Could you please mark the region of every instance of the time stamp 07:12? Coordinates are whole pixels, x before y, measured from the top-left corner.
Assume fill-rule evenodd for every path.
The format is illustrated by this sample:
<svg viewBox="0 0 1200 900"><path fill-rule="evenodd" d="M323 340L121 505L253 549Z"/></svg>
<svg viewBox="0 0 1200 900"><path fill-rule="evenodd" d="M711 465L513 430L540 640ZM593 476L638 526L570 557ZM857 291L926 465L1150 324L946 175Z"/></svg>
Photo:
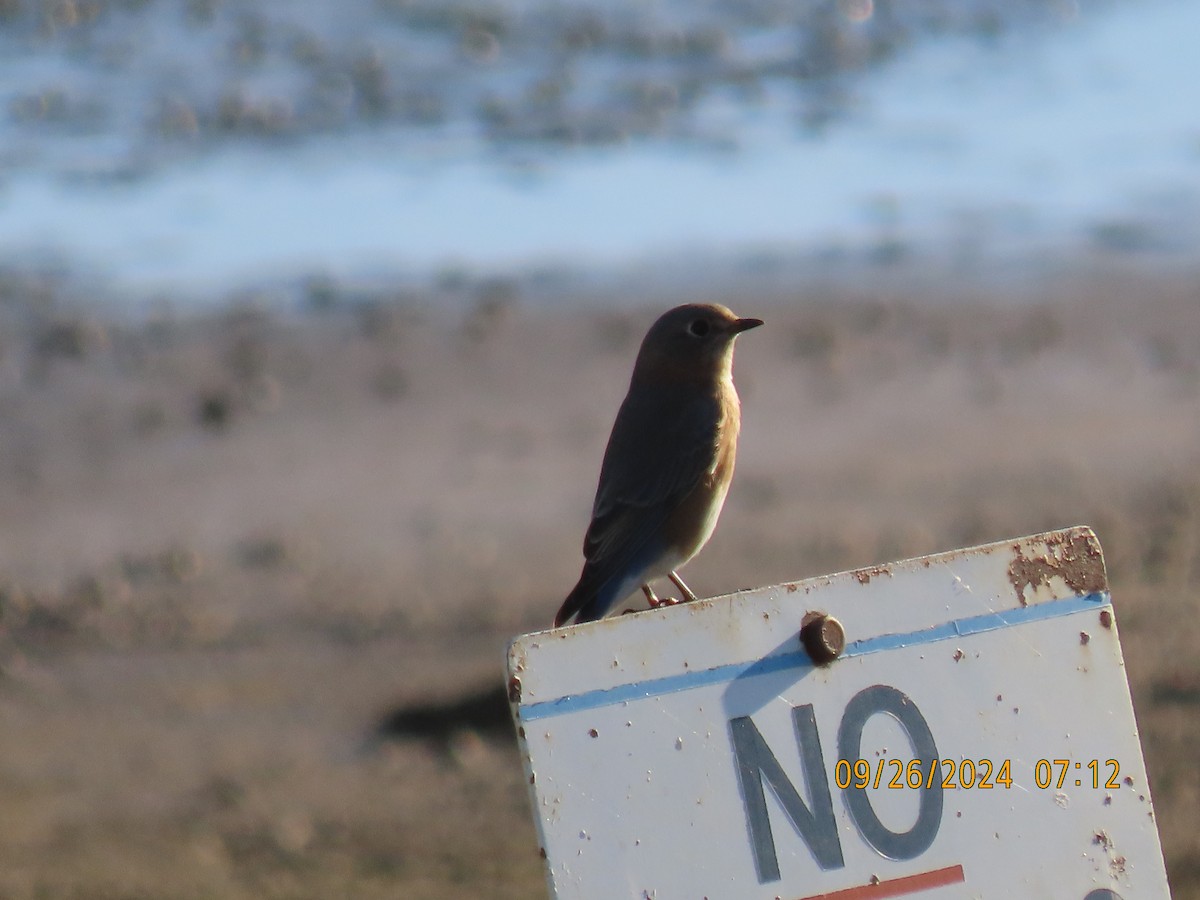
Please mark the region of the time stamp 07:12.
<svg viewBox="0 0 1200 900"><path fill-rule="evenodd" d="M899 759L880 759L873 763L864 759L851 760L839 759L835 766L835 781L839 789L914 789L940 787L944 789L1011 789L1014 781L1012 759L1003 759L997 762L989 759L969 760L938 759L929 767L924 760L914 759L906 763ZM1037 788L1061 790L1065 785L1111 790L1120 789L1120 765L1117 759L1081 761L1066 759L1038 759L1032 766L1033 782Z"/></svg>

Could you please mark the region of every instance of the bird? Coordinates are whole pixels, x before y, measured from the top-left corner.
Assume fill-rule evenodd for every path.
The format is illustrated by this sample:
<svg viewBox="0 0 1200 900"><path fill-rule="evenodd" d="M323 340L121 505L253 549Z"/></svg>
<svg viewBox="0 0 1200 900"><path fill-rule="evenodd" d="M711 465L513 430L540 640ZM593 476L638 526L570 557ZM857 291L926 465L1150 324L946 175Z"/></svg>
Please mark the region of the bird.
<svg viewBox="0 0 1200 900"><path fill-rule="evenodd" d="M583 543L585 562L578 581L553 619L556 629L574 618L576 624L601 619L640 585L652 608L675 600L658 600L649 582L668 577L687 601L697 600L677 571L697 554L712 535L732 480L740 425L740 403L732 378L734 343L739 334L764 324L760 318L740 318L723 305L694 303L678 306L662 314L648 330L637 354L628 391L618 411L603 459L590 522Z"/></svg>

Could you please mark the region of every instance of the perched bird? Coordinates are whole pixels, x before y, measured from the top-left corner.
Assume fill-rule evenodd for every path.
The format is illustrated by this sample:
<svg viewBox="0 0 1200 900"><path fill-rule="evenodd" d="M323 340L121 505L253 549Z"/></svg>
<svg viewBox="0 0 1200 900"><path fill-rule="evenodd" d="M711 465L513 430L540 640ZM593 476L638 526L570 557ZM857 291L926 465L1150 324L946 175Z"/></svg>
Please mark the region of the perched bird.
<svg viewBox="0 0 1200 900"><path fill-rule="evenodd" d="M637 356L628 393L619 409L603 460L591 520L583 545L586 561L578 582L555 617L555 628L575 617L577 622L597 621L640 585L652 607L660 604L648 582L668 576L688 601L697 599L676 572L705 546L715 527L733 475L740 420L740 404L732 379L734 341L739 333L763 324L759 318L740 318L721 305L687 304L666 312L650 327Z"/></svg>

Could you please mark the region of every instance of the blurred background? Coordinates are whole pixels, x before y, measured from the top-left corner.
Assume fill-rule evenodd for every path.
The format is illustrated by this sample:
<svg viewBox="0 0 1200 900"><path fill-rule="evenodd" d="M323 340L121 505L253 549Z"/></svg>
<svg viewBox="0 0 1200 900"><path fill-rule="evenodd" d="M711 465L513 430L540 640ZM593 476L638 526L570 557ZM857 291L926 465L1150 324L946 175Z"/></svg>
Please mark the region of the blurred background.
<svg viewBox="0 0 1200 900"><path fill-rule="evenodd" d="M738 474L714 541L689 568L689 584L709 595L1075 524L1092 524L1104 546L1174 897L1200 898L1200 661L1200 78L1194 49L1200 6L1182 0L837 2L766 0L0 0L0 898L542 897L542 863L501 684L504 647L515 634L546 627L575 578L601 454L644 328L670 304L715 300L768 323L739 342L737 374L745 414Z"/></svg>

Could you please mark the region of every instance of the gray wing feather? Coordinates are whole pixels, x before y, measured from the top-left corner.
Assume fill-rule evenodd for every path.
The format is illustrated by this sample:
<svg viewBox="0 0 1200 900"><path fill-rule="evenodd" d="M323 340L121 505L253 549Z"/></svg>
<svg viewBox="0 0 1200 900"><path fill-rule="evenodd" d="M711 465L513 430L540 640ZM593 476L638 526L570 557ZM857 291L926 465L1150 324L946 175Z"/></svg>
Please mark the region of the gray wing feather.
<svg viewBox="0 0 1200 900"><path fill-rule="evenodd" d="M630 390L618 413L604 458L590 526L584 540L584 557L594 562L623 559L654 536L675 504L689 493L711 469L715 462L721 409L714 396L671 390L649 392Z"/></svg>

